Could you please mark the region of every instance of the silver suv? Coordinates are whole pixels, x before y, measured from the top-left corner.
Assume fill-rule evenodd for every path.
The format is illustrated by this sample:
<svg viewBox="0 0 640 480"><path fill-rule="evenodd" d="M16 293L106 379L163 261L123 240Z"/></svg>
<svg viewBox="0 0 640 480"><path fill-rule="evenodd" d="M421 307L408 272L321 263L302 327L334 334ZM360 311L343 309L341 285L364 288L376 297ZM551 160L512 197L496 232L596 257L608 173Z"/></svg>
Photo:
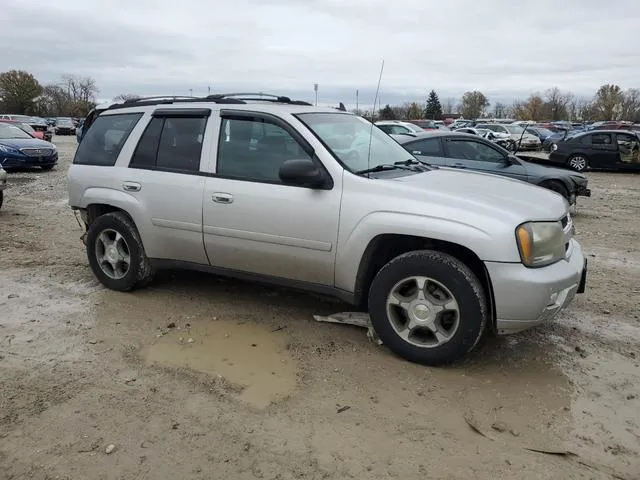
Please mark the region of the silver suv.
<svg viewBox="0 0 640 480"><path fill-rule="evenodd" d="M157 269L179 267L291 286L333 295L368 311L377 334L392 351L410 361L433 365L454 361L471 351L485 333L515 333L549 320L585 288L586 262L580 245L572 237L573 227L566 200L556 193L515 180L430 166L416 159L390 137L363 118L338 109L320 108L286 98L244 95L217 95L199 99L144 99L111 106L94 119L80 143L68 174L70 207L79 212L87 230L83 236L91 269L99 280L110 289L125 291L148 284Z"/></svg>

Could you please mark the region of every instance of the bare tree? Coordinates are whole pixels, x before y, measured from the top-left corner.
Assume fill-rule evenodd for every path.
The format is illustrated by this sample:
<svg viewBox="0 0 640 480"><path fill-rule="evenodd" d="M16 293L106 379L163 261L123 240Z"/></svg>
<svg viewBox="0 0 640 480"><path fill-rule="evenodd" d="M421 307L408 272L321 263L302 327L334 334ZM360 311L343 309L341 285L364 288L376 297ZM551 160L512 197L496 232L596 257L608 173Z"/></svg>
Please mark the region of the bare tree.
<svg viewBox="0 0 640 480"><path fill-rule="evenodd" d="M557 87L552 87L545 92L546 108L546 114L550 119L554 121L568 118L567 106L573 97L571 93L567 92L563 92Z"/></svg>
<svg viewBox="0 0 640 480"><path fill-rule="evenodd" d="M505 118L506 116L506 105L500 102L496 102L494 106L494 117L497 118Z"/></svg>
<svg viewBox="0 0 640 480"><path fill-rule="evenodd" d="M640 89L634 89L633 88L626 90L623 94L621 104L621 110L620 119L630 121L637 121L640 117Z"/></svg>
<svg viewBox="0 0 640 480"><path fill-rule="evenodd" d="M442 106L443 112L443 114L452 114L457 113L455 105L455 99L451 97L448 97L444 102Z"/></svg>
<svg viewBox="0 0 640 480"><path fill-rule="evenodd" d="M140 95L128 93L122 93L113 98L113 101L118 102L123 102L131 100L136 100L143 97L140 96Z"/></svg>

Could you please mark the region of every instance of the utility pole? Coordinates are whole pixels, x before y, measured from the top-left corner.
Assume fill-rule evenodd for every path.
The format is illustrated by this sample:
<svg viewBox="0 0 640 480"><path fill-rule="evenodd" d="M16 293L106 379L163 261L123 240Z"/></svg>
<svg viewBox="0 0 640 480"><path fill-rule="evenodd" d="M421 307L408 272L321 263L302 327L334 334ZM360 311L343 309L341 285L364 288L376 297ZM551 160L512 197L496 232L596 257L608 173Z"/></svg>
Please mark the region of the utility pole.
<svg viewBox="0 0 640 480"><path fill-rule="evenodd" d="M208 95L212 94L211 93L211 86L208 86Z"/></svg>
<svg viewBox="0 0 640 480"><path fill-rule="evenodd" d="M317 108L318 100L318 83L314 83L315 99L315 105Z"/></svg>
<svg viewBox="0 0 640 480"><path fill-rule="evenodd" d="M193 96L193 89L189 89L190 95L191 96Z"/></svg>
<svg viewBox="0 0 640 480"><path fill-rule="evenodd" d="M356 115L359 115L359 91L357 88L356 93Z"/></svg>

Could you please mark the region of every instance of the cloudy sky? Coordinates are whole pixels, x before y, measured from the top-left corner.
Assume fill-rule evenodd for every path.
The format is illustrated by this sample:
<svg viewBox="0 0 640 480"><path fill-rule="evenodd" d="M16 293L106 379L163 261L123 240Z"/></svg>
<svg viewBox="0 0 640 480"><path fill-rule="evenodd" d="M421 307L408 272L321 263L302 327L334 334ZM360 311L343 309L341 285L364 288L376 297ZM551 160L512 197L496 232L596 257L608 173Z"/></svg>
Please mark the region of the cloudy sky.
<svg viewBox="0 0 640 480"><path fill-rule="evenodd" d="M361 105L372 103L381 63L385 61L380 96L382 104L424 99L429 89L435 89L443 100L460 97L465 90L479 89L493 102L506 101L554 86L590 97L602 83L616 83L624 88L640 87L640 0L538 0L527 2L503 0L480 1L476 0L288 0L1 0L0 70L21 69L31 72L44 84L54 82L64 73L96 78L102 100L123 93L152 94L206 94L210 85L213 91L268 91L313 100L313 83L319 83L319 103L343 102L351 107L355 102L355 91L359 88Z"/></svg>

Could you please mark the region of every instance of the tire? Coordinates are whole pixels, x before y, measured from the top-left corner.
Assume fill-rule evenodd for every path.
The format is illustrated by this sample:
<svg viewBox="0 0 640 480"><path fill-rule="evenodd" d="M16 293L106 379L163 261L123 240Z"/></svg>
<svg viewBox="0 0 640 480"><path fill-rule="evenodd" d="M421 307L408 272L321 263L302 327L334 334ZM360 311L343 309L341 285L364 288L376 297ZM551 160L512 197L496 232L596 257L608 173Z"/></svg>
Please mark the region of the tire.
<svg viewBox="0 0 640 480"><path fill-rule="evenodd" d="M570 196L569 192L563 183L555 180L550 180L552 181L547 181L540 184L541 187L546 188L557 193L561 194L570 204Z"/></svg>
<svg viewBox="0 0 640 480"><path fill-rule="evenodd" d="M0 190L0 208L2 207L3 203L3 196L4 198L3 192L4 191Z"/></svg>
<svg viewBox="0 0 640 480"><path fill-rule="evenodd" d="M45 171L49 171L53 169L54 167L54 165L46 165L44 166L40 166L41 170Z"/></svg>
<svg viewBox="0 0 640 480"><path fill-rule="evenodd" d="M567 160L567 165L572 169L576 171L581 172L585 171L589 166L589 160L585 155L581 154L575 154L570 156Z"/></svg>
<svg viewBox="0 0 640 480"><path fill-rule="evenodd" d="M382 341L395 354L411 362L432 366L447 364L462 358L476 346L487 328L489 315L483 288L479 280L465 264L450 255L430 250L408 252L395 258L381 269L373 280L369 294L369 309L372 325ZM411 277L425 278L422 299L414 288L420 284ZM434 313L439 307L430 302L439 298L438 303L447 302L444 312ZM400 298L412 300L401 306L393 304ZM451 298L455 303L455 309L450 310ZM434 294L425 293L437 286ZM409 329L409 323L414 323L415 328ZM439 337L434 334L434 330L438 331Z"/></svg>
<svg viewBox="0 0 640 480"><path fill-rule="evenodd" d="M107 288L118 291L127 291L144 286L150 282L154 273L147 257L137 229L131 218L122 212L113 212L101 216L94 220L87 231L86 246L87 255L92 270L97 279Z"/></svg>

